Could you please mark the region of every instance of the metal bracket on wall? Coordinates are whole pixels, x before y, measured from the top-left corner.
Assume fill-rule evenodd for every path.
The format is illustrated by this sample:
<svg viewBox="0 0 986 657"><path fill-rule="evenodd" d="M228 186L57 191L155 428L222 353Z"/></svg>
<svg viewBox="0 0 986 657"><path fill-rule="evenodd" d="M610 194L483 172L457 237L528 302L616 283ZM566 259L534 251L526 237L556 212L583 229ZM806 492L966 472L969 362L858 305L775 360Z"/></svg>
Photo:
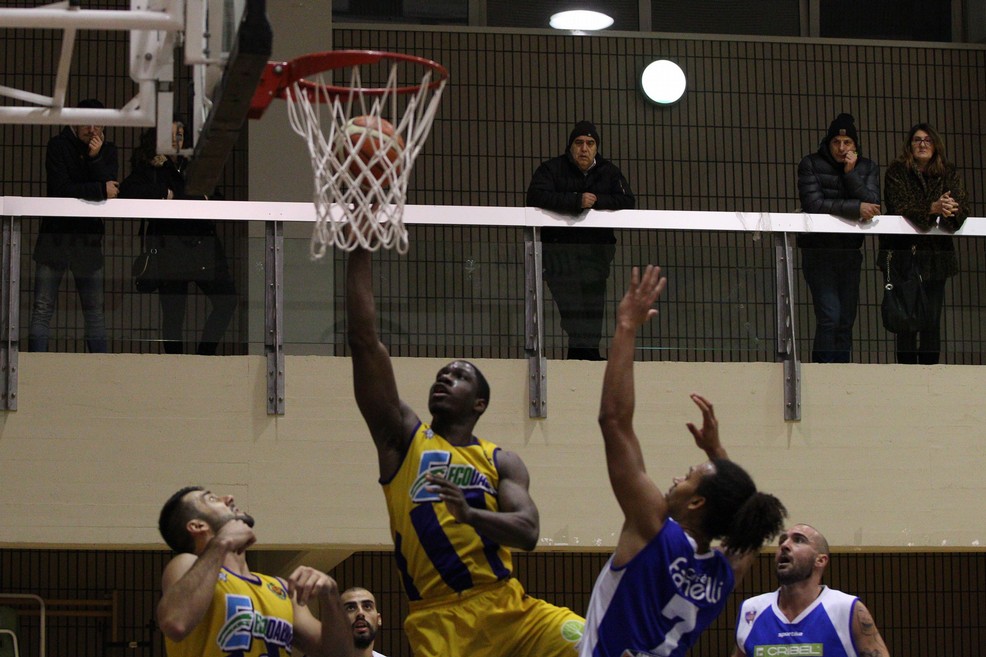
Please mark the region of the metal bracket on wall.
<svg viewBox="0 0 986 657"><path fill-rule="evenodd" d="M267 369L267 415L285 415L284 349L283 318L284 303L283 298L283 263L284 256L283 223L279 221L267 221L265 225L265 350Z"/></svg>
<svg viewBox="0 0 986 657"><path fill-rule="evenodd" d="M17 410L17 400L19 336L20 236L20 217L4 216L3 220L2 233L2 291L0 291L0 306L2 313L0 320L0 410Z"/></svg>
<svg viewBox="0 0 986 657"><path fill-rule="evenodd" d="M540 227L527 227L525 231L525 351L528 361L529 391L529 418L547 418L546 377L547 362L543 354L543 302L542 245L540 239Z"/></svg>
<svg viewBox="0 0 986 657"><path fill-rule="evenodd" d="M784 419L790 421L801 421L801 369L797 354L795 331L793 299L793 249L791 243L792 237L791 233L775 233L774 237L775 249L775 266L777 297L777 354L783 365L784 387Z"/></svg>

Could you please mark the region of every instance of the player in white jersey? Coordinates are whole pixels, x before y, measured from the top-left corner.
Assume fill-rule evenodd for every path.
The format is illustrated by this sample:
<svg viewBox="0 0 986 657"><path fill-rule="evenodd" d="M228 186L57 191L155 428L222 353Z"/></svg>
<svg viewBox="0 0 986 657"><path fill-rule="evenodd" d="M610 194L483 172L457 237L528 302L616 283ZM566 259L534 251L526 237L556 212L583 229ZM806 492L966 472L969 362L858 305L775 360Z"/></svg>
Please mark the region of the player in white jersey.
<svg viewBox="0 0 986 657"><path fill-rule="evenodd" d="M580 657L681 657L719 614L736 582L747 572L759 547L779 532L786 512L777 498L758 491L752 479L740 466L730 461L720 442L712 405L698 394L691 397L703 414L702 429L688 423L696 444L710 460L692 467L684 477L676 477L670 490L664 494L646 474L641 447L633 428L634 396L633 362L636 331L658 313L653 307L666 283L657 267L648 266L643 275L634 267L628 289L618 308L616 330L609 353L599 418L612 488L625 516L615 551L594 585L580 647ZM710 547L714 539L721 539L725 552Z"/></svg>
<svg viewBox="0 0 986 657"><path fill-rule="evenodd" d="M365 588L359 587L351 587L342 593L340 597L344 609L351 624L356 652L354 657L386 657L382 654L374 650L375 640L382 624L382 616L377 606L375 596Z"/></svg>
<svg viewBox="0 0 986 657"><path fill-rule="evenodd" d="M835 657L889 657L889 652L866 606L857 598L820 584L830 558L828 543L822 534L809 525L796 524L781 535L775 561L777 577L781 585L778 590L746 600L741 607L737 623L735 657L785 656L792 655Z"/></svg>

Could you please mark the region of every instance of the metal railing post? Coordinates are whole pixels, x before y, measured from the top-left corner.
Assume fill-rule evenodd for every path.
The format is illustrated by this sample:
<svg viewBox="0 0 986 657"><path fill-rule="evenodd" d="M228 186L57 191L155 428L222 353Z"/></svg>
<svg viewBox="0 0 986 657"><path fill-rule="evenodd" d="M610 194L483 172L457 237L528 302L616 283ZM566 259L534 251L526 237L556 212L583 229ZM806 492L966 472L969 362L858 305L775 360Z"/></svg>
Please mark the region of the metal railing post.
<svg viewBox="0 0 986 657"><path fill-rule="evenodd" d="M0 320L0 406L3 410L12 411L17 409L19 334L20 240L20 218L13 216L3 216L2 273L0 283L0 307L2 307L2 320Z"/></svg>
<svg viewBox="0 0 986 657"><path fill-rule="evenodd" d="M784 419L791 421L801 421L801 370L797 352L795 329L793 290L793 250L791 244L792 234L786 233L774 233L776 286L777 294L777 356L783 362L784 392Z"/></svg>
<svg viewBox="0 0 986 657"><path fill-rule="evenodd" d="M529 418L547 418L547 364L543 352L543 295L542 245L540 238L540 227L526 227L525 232L525 351L528 362L529 390Z"/></svg>
<svg viewBox="0 0 986 657"><path fill-rule="evenodd" d="M267 414L272 415L285 415L285 389L283 317L284 303L283 296L284 256L283 225L282 221L266 221L265 226L265 349L267 368Z"/></svg>

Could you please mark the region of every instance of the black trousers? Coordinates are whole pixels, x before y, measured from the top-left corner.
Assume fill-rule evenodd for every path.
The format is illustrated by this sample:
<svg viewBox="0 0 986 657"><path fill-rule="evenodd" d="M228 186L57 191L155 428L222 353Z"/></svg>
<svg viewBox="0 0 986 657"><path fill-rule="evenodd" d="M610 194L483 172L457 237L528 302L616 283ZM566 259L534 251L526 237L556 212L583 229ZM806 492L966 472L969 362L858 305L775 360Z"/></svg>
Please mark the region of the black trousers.
<svg viewBox="0 0 986 657"><path fill-rule="evenodd" d="M615 254L615 244L580 244L544 243L543 248L544 279L558 308L562 328L568 337L569 358L599 359L598 349L602 337L606 298L607 280L610 274L610 267Z"/></svg>

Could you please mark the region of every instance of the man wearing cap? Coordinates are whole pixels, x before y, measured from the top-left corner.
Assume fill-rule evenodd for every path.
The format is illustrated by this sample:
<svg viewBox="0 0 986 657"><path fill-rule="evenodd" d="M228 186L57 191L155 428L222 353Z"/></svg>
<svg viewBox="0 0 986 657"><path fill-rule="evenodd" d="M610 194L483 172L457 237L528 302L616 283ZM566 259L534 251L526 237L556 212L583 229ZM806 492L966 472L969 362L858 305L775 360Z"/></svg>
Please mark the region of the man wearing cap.
<svg viewBox="0 0 986 657"><path fill-rule="evenodd" d="M819 363L850 363L853 327L857 313L864 235L860 232L849 233L801 233L798 238L798 245L802 250L802 270L811 293L816 319L816 326L811 359ZM864 225L881 212L879 166L871 160L860 156L859 140L853 117L843 112L831 124L817 151L804 157L798 167L798 188L803 213L830 214Z"/></svg>
<svg viewBox="0 0 986 657"><path fill-rule="evenodd" d="M615 251L616 238L612 228L559 228L542 229L544 277L558 308L562 327L568 337L568 359L603 360L598 348L602 335L606 285ZM618 167L598 154L600 139L596 126L587 120L576 124L569 137L565 154L543 162L534 173L527 194L527 205L570 215L580 215L589 210L608 210L631 209L635 207L635 199L628 183Z"/></svg>

